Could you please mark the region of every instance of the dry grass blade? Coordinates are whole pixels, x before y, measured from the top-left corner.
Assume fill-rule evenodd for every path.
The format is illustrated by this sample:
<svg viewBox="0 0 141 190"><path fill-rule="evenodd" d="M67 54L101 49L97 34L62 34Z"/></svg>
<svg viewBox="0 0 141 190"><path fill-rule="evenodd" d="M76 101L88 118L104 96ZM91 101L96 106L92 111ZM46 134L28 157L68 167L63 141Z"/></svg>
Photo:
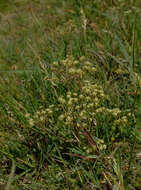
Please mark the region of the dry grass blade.
<svg viewBox="0 0 141 190"><path fill-rule="evenodd" d="M16 168L15 162L12 160L12 165L11 170L7 184L5 190L10 190L10 188L12 181L14 177L14 175Z"/></svg>
<svg viewBox="0 0 141 190"><path fill-rule="evenodd" d="M91 144L94 149L95 147L95 153L98 153L98 149L97 145L91 136L86 130L87 129L83 129L83 134L84 132L85 138L86 136L88 140L90 144Z"/></svg>

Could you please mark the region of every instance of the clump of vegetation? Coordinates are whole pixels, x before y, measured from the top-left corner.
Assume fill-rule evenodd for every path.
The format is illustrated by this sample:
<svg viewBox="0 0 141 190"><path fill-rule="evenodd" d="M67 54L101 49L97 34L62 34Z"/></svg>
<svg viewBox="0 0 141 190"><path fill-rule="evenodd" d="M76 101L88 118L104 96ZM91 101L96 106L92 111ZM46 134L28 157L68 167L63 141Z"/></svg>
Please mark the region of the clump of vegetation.
<svg viewBox="0 0 141 190"><path fill-rule="evenodd" d="M114 173L112 162L114 162L115 167L119 167L115 159L115 153L123 148L126 154L125 147L131 146L133 136L132 134L135 130L133 114L131 109L119 108L113 103L110 97L105 91L104 86L99 79L99 73L94 63L87 61L84 56L77 60L70 56L69 55L66 59L53 62L48 69L41 64L40 73L36 72L28 83L30 91L36 89L34 93L40 93L39 104L36 102L37 105L34 111L30 110L27 113L27 103L22 100L20 104L16 96L16 100L12 99L11 105L4 104L3 106L9 123L2 133L1 139L2 143L2 152L7 155L9 159L15 159L17 163L21 162L19 166L21 169L26 171L29 166L31 172L40 172L46 169L41 165L46 163L48 172L53 163L56 163L63 171L69 163L73 165L78 159L79 161L78 165L80 168L82 163L93 165L94 164L96 169L95 171L99 177L99 185L94 185L102 187L106 186L111 187L121 178L122 173L117 173L117 177ZM84 179L80 183L78 179L74 184L71 181L71 176L68 176L69 183L76 186L81 187L85 180L86 175L82 174ZM38 91L38 83L42 78L42 87L46 87L46 91ZM130 161L126 160L126 167L125 171L128 171L130 167ZM90 168L86 168L87 172L92 172ZM9 138L9 130L13 135ZM21 84L26 87L27 83L25 82ZM120 185L123 185L123 181L119 181ZM44 97L43 92L46 93L46 98ZM86 165L83 169L85 174ZM110 172L113 178L113 180L109 175ZM86 179L91 181L91 177ZM123 157L121 162L125 161ZM61 179L66 183L64 178ZM25 165L23 169L23 164ZM60 189L60 184L58 184Z"/></svg>
<svg viewBox="0 0 141 190"><path fill-rule="evenodd" d="M39 3L33 1L30 5L25 1L24 17L18 18L14 14L10 19L11 26L19 27L20 22L23 21L23 26L20 25L20 31L11 30L9 30L9 25L5 27L5 32L0 30L1 34L5 36L9 36L11 31L13 36L17 38L16 42L12 41L12 45L8 47L3 40L0 50L2 50L1 61L11 63L2 66L1 84L0 88L1 92L0 97L0 123L1 127L0 136L0 163L1 167L0 176L0 188L13 189L72 189L76 190L81 189L91 189L102 190L118 189L116 190L140 189L141 185L140 180L140 146L141 142L140 137L140 104L141 92L140 61L134 57L139 53L138 43L135 39L135 34L137 30L136 36L140 37L140 29L137 21L140 15L139 11L137 7L138 3L130 2L126 8L127 2L122 1L118 4L111 1L106 2L90 1L86 4L82 1L74 1L68 2L55 0L47 3L43 0ZM133 36L129 35L133 15L136 20L133 30ZM47 29L45 19L46 12L45 8L49 9L47 17L52 19L47 25ZM31 15L28 13L31 23L26 22L27 10L31 10ZM34 12L39 13L42 9L42 13L38 18ZM22 65L18 65L19 61L23 55ZM25 33L24 39L21 33L22 29ZM3 46L9 48L5 53ZM32 5L37 5L37 9L34 10ZM93 18L100 18L94 22L93 24ZM28 25L30 29L24 28L24 25ZM2 15L2 24L4 19ZM55 15L59 15L57 19ZM20 3L18 5L20 9Z"/></svg>

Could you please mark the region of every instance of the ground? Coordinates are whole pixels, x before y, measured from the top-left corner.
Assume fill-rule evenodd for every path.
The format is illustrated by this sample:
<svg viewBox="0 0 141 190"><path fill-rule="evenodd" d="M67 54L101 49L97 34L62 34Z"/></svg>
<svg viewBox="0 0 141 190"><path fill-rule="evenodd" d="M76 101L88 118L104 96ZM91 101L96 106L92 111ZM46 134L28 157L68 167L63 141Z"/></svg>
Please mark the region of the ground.
<svg viewBox="0 0 141 190"><path fill-rule="evenodd" d="M63 0L36 0L32 1L22 0L7 1L0 1L0 97L0 163L1 167L0 174L0 189L12 189L16 190L41 189L63 190L72 189L76 190L83 189L105 190L113 189L124 190L141 189L141 118L141 110L140 106L141 100L141 50L140 46L141 40L141 5L139 1L124 0L120 1L78 0L67 1Z"/></svg>

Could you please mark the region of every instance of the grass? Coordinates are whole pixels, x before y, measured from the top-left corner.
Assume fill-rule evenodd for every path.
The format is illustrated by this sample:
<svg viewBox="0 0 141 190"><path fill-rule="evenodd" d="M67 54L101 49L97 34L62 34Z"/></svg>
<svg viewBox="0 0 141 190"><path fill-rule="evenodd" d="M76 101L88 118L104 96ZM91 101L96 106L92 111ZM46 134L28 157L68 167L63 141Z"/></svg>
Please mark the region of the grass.
<svg viewBox="0 0 141 190"><path fill-rule="evenodd" d="M141 176L140 172L141 166L141 129L140 125L141 121L140 117L141 111L140 105L141 101L141 68L140 53L141 33L140 18L141 14L139 1L97 1L90 0L87 2L83 0L77 1L54 0L50 1L41 0L29 2L25 0L19 1L16 0L7 2L3 1L0 5L2 11L0 15L0 85L0 163L1 167L0 172L0 189L12 189L16 190L41 189L63 190L72 189L76 190L83 189L108 190L113 189L124 190L141 189Z"/></svg>

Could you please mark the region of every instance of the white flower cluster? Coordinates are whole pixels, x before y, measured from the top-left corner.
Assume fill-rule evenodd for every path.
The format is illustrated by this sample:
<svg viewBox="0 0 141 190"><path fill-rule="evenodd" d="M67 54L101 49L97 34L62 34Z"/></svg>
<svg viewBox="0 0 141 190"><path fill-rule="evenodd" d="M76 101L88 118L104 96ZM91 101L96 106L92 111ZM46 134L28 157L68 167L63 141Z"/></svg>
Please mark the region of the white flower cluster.
<svg viewBox="0 0 141 190"><path fill-rule="evenodd" d="M88 125L90 126L93 120L97 109L100 109L101 104L105 101L104 100L108 98L104 93L104 92L102 89L102 87L95 84L90 84L92 83L88 81L84 81L83 84L81 92L74 92L68 91L66 95L66 98L60 97L58 99L60 103L61 104L65 106L65 112L59 116L59 120L64 121L66 125L74 125L74 121L75 121L78 127L87 127Z"/></svg>
<svg viewBox="0 0 141 190"><path fill-rule="evenodd" d="M78 79L82 79L88 73L94 74L96 71L96 69L93 64L88 61L85 61L85 57L84 56L80 57L80 59L79 60L75 60L72 56L68 56L65 60L63 60L60 62L53 62L52 66L51 64L51 69L53 73L53 75L52 80L57 82L62 81L66 82L66 81L71 79L73 78Z"/></svg>
<svg viewBox="0 0 141 190"><path fill-rule="evenodd" d="M39 124L37 125L42 125L46 123L48 121L52 123L53 122L52 118L54 110L54 105L50 105L49 108L43 109L44 108L40 107L39 111L37 111L32 115L28 113L25 114L25 116L28 122L30 127L34 127L32 126Z"/></svg>

